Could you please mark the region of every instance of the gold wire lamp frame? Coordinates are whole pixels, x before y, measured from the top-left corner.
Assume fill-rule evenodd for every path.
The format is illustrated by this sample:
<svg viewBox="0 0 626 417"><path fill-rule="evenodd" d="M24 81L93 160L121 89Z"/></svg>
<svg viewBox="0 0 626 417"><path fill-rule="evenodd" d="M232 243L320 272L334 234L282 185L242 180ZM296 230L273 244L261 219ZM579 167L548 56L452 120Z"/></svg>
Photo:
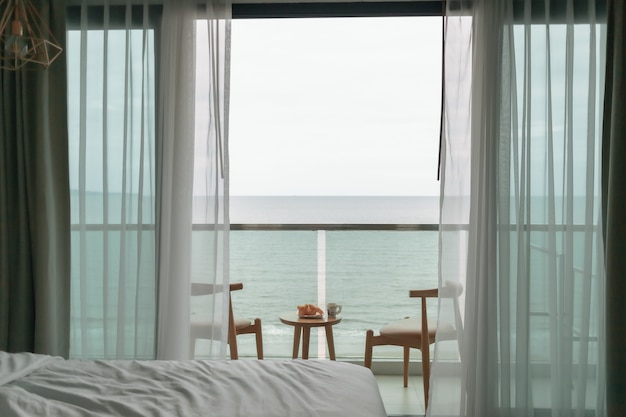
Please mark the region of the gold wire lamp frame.
<svg viewBox="0 0 626 417"><path fill-rule="evenodd" d="M46 25L37 10L29 0L0 0L0 10L2 14L0 20L0 68L8 70L33 69L45 69L60 55L63 50Z"/></svg>

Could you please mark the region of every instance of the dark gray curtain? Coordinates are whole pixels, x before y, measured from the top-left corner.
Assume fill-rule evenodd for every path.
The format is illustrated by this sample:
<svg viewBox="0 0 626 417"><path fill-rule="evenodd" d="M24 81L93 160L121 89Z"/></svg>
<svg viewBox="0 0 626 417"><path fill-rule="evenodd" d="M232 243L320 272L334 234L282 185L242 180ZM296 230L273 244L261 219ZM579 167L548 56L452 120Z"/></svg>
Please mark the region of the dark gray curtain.
<svg viewBox="0 0 626 417"><path fill-rule="evenodd" d="M20 72L0 71L0 346L0 350L14 352L27 351L67 357L69 353L70 269L70 220L67 135L66 76L66 61L63 53L47 70ZM63 0L42 0L33 4L41 6L42 16L61 45L65 47L65 6Z"/></svg>
<svg viewBox="0 0 626 417"><path fill-rule="evenodd" d="M624 76L624 56L626 49L625 15L626 11L623 0L610 0L609 5L609 15L607 33L607 63L605 105L603 131L603 190L607 295L606 311L607 353L607 416L626 416L626 249L626 107L625 103L626 87Z"/></svg>

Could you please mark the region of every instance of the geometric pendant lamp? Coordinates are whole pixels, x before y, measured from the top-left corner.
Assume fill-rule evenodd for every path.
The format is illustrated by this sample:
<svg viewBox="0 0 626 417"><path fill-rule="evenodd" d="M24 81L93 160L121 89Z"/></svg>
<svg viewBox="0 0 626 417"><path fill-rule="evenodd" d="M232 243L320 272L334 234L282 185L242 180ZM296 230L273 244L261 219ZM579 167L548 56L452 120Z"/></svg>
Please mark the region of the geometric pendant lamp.
<svg viewBox="0 0 626 417"><path fill-rule="evenodd" d="M23 69L31 70L40 69L45 69L61 54L62 49L35 8L29 0L0 0L0 68L15 71Z"/></svg>

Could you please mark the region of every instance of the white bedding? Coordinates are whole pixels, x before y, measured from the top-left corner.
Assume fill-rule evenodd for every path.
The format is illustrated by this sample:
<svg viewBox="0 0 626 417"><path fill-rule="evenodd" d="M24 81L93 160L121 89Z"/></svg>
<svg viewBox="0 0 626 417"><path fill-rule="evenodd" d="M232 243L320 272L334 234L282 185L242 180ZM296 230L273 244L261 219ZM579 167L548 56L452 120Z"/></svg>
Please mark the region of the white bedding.
<svg viewBox="0 0 626 417"><path fill-rule="evenodd" d="M237 416L256 417L269 416L382 417L386 415L375 379L369 369L357 365L331 361L275 360L199 361L97 361L65 360L49 356L29 354L10 354L0 351L0 417L65 416L186 416Z"/></svg>

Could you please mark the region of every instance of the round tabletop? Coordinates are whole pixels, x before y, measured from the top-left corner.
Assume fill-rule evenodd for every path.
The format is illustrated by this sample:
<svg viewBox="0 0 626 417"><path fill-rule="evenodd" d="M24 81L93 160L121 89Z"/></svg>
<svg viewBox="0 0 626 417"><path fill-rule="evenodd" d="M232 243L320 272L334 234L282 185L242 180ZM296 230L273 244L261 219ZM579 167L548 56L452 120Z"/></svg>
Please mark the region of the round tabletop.
<svg viewBox="0 0 626 417"><path fill-rule="evenodd" d="M288 312L279 315L280 321L285 324L294 326L313 327L320 327L328 325L333 325L338 323L342 320L341 316L329 317L326 315L320 318L299 318L296 312Z"/></svg>

